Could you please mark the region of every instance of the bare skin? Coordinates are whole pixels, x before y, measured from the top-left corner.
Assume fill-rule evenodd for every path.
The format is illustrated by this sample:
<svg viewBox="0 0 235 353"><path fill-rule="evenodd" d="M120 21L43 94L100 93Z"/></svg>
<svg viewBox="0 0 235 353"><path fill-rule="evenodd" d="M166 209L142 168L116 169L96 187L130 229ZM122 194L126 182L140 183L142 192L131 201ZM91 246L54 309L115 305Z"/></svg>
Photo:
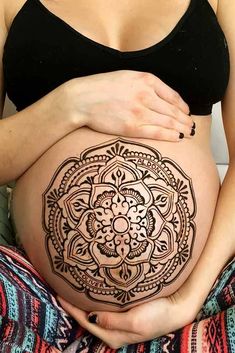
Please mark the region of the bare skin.
<svg viewBox="0 0 235 353"><path fill-rule="evenodd" d="M121 1L117 3L115 0L110 1L100 0L94 7L94 2L85 0L78 1L70 0L62 1L42 0L41 3L54 14L62 19L77 31L97 42L115 49L122 51L134 51L148 47L162 40L170 32L186 10L190 2L189 0L159 1L150 0L146 7L146 1L142 0L134 1ZM7 11L7 27L10 28L11 23L15 15L26 1L18 0L8 2ZM217 4L217 0L210 0L209 2L216 13Z"/></svg>
<svg viewBox="0 0 235 353"><path fill-rule="evenodd" d="M67 295L67 299L87 310L107 309L112 310L125 310L127 304L136 305L128 302L123 305L109 299L107 307L102 301L106 302L104 297L88 299L84 294L78 294L77 288L71 290L71 281L65 282L54 273L50 272L50 264L45 249L44 240L45 236L41 221L41 196L45 191L51 180L55 171L63 162L66 158L75 157L79 158L84 149L109 141L110 136L82 128L55 144L19 179L14 194L13 208L15 223L22 242L32 261L36 267L61 296ZM98 43L123 51L130 51L145 48L163 39L171 30L188 7L188 2L176 1L174 8L170 2L161 1L157 2L152 1L146 9L146 3L141 1L138 6L128 8L128 4L123 3L118 5L111 2L109 7L105 2L99 4L99 8L94 8L87 1L76 3L68 2L60 3L45 1L42 3L51 11L77 30ZM191 258L186 268L174 282L161 290L156 296L164 296L173 293L183 283L194 267L205 244L212 220L219 188L219 182L209 145L211 116L202 117L192 116L197 126L197 135L192 139L186 139L175 146L166 142L142 139L133 139L136 144L141 143L154 148L163 156L175 162L191 180L195 194L195 202L197 206L197 213L194 220L197 229L197 233L192 251ZM8 12L9 27L16 10L14 5ZM142 301L150 299L142 295ZM96 38L90 34L96 32ZM145 28L145 31L140 31L140 28ZM146 33L152 33L147 38ZM131 37L131 43L126 39ZM37 186L35 189L35 180L37 180ZM29 210L26 215L23 210ZM156 21L155 14L159 14ZM89 32L86 25L89 24ZM32 213L32 208L30 204L34 205ZM91 28L90 24L95 27Z"/></svg>
<svg viewBox="0 0 235 353"><path fill-rule="evenodd" d="M172 143L142 139L125 139L124 147L136 153L136 158L118 154L109 159L111 148L115 148L115 141L122 146L121 142L113 137L84 128L70 134L52 147L18 180L13 195L13 214L18 234L33 264L60 295L85 310L124 310L141 302L168 295L176 291L191 272L205 244L212 220L219 188L219 181L208 143L210 123L207 117L197 121L198 132L194 139L174 144L173 150ZM168 267L175 256L181 253L183 257L179 264L172 267L173 274L162 287L159 276L153 278L154 292L150 287L143 292L138 292L138 288L146 283L150 269L148 263L151 254L153 268L162 276L169 276ZM150 157L142 161L141 153L150 153L150 146L157 152L153 154L156 161L158 152L162 157L162 166L168 167L174 176L164 182L167 172L155 173L159 162L151 162ZM96 168L98 162L89 160L91 154L81 156L92 147L94 148L93 157L102 159L101 167ZM176 239L180 233L186 243L181 252ZM174 191L174 179L183 185L182 193ZM185 206L178 203L186 191L187 195ZM69 272L74 268L79 269L75 277ZM144 179L144 171L151 173L151 178ZM95 177L90 186L86 177ZM63 190L62 181L65 177L67 188ZM101 149L104 142L112 145ZM144 212L141 217L136 216L136 212ZM133 203L130 198L131 194L135 195ZM67 177L73 169L71 180ZM120 294L117 298L113 296L114 292ZM150 240L146 243L147 231ZM99 276L95 275L95 270L99 270ZM134 294L128 299L128 293ZM165 214L166 207L170 211ZM107 274L105 268L109 268ZM155 226L151 227L153 221Z"/></svg>

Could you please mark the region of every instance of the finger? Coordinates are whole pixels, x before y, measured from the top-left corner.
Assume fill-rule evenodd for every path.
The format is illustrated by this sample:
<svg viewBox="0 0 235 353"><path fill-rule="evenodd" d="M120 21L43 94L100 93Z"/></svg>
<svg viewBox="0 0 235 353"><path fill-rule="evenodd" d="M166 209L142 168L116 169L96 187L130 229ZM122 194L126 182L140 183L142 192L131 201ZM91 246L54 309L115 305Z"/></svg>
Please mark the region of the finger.
<svg viewBox="0 0 235 353"><path fill-rule="evenodd" d="M174 118L179 122L189 127L191 129L194 123L194 122L191 116L188 115L183 112L176 106L164 100L156 95L155 96L150 98L148 104L148 108L156 112L161 114L170 116Z"/></svg>
<svg viewBox="0 0 235 353"><path fill-rule="evenodd" d="M138 334L132 334L128 332L121 331L115 330L111 331L107 330L105 332L102 328L101 330L102 330L97 337L98 337L104 342L111 348L116 349L120 348L124 346L138 343L146 341L142 335Z"/></svg>
<svg viewBox="0 0 235 353"><path fill-rule="evenodd" d="M57 297L57 298L61 305L67 313L71 315L78 323L81 326L90 332L90 333L99 338L108 345L112 348L118 348L125 344L127 341L129 344L128 338L130 334L128 331L128 333L124 331L118 330L108 330L103 328L98 325L89 322L87 313L64 300L63 298L59 297Z"/></svg>
<svg viewBox="0 0 235 353"><path fill-rule="evenodd" d="M88 319L89 321L97 324L101 327L110 330L120 330L129 332L133 332L133 322L131 314L128 312L123 312L119 313L113 312L104 312L101 311L97 312L93 312L88 315Z"/></svg>
<svg viewBox="0 0 235 353"><path fill-rule="evenodd" d="M184 101L182 97L177 92L162 81L158 78L156 76L155 86L154 84L154 89L158 96L160 97L167 102L173 105L178 107L181 111L188 115L190 112L188 104Z"/></svg>
<svg viewBox="0 0 235 353"><path fill-rule="evenodd" d="M170 116L154 112L150 110L145 109L147 110L143 113L144 119L144 123L147 125L155 125L161 127L163 127L167 129L174 130L179 134L180 132L184 134L185 137L192 137L192 127L184 124L180 122L176 119Z"/></svg>
<svg viewBox="0 0 235 353"><path fill-rule="evenodd" d="M95 333L90 331L90 332L101 340L108 346L113 349L117 349L122 347L128 345L141 342L144 340L141 336L131 335L130 333L116 330L111 331L102 329L103 328L99 328L99 332Z"/></svg>
<svg viewBox="0 0 235 353"><path fill-rule="evenodd" d="M119 320L114 319L110 317L110 322L109 324L107 318L101 317L100 313L91 313L87 318L89 322L90 315L92 316L98 314L99 316L97 323L92 323L87 325L86 329L94 335L99 338L112 348L119 348L124 345L128 344L132 344L140 342L144 340L141 333L130 332L130 326L129 328L125 325L126 330L119 326L119 324L123 324L123 320L121 323ZM111 313L101 313L105 315ZM101 325L108 326L103 328ZM117 329L113 328L117 325ZM85 325L87 323L82 323Z"/></svg>
<svg viewBox="0 0 235 353"><path fill-rule="evenodd" d="M67 313L68 313L78 322L84 327L89 329L90 328L94 327L101 328L110 329L112 328L107 326L109 326L109 321L111 324L112 317L112 313L108 313L104 312L99 312L99 320L98 318L98 314L96 313L90 313L89 315L84 311L78 308L66 301L62 298L58 296L58 300ZM119 322L123 323L124 319L119 318L119 320L120 321L116 322L114 318L114 322L118 323ZM96 316L97 320L91 319L93 320L89 320L92 316ZM91 325L95 323L98 325ZM115 327L119 329L121 328L119 327ZM107 322L105 320L107 317ZM103 326L99 325L102 324ZM122 331L122 326L121 329Z"/></svg>
<svg viewBox="0 0 235 353"><path fill-rule="evenodd" d="M179 142L183 140L184 138L184 134L180 132L180 133L174 130L165 128L159 126L147 124L143 124L135 128L135 137L141 138L145 138L150 139L162 141Z"/></svg>
<svg viewBox="0 0 235 353"><path fill-rule="evenodd" d="M78 322L78 324L90 332L98 337L100 337L101 330L105 330L96 325L95 325L89 322L88 318L88 314L84 311L76 307L62 298L61 297L57 297L58 300L65 311Z"/></svg>

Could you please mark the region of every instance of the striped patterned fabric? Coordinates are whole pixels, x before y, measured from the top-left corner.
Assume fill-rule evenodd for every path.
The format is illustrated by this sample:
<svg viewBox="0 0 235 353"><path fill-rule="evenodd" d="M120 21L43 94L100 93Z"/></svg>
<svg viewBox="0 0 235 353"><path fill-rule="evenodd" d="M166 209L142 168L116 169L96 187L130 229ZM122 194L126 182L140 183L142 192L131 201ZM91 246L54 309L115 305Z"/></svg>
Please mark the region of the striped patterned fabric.
<svg viewBox="0 0 235 353"><path fill-rule="evenodd" d="M11 246L0 246L0 353L60 353L76 339L77 335L81 336L82 332L77 323L64 312L58 305L53 291L35 270L26 257L23 251Z"/></svg>
<svg viewBox="0 0 235 353"><path fill-rule="evenodd" d="M0 245L14 245L14 239L12 227L9 220L8 215L8 196L7 187L5 186L0 186Z"/></svg>

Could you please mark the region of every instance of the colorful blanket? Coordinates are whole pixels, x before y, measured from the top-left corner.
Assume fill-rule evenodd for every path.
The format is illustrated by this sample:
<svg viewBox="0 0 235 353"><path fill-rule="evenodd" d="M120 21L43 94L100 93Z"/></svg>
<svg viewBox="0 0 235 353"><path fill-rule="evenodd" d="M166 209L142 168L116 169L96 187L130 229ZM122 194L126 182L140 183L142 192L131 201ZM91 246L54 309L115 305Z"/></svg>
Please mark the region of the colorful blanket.
<svg viewBox="0 0 235 353"><path fill-rule="evenodd" d="M0 246L0 353L57 353L61 352L68 353L163 353L195 353L200 352L207 353L230 353L235 351L235 261L231 261L222 272L219 277L197 317L193 323L175 332L148 342L124 347L115 352L95 337L86 332L70 317L64 312L57 302L53 291L35 270L27 259L25 254L14 247L6 246Z"/></svg>

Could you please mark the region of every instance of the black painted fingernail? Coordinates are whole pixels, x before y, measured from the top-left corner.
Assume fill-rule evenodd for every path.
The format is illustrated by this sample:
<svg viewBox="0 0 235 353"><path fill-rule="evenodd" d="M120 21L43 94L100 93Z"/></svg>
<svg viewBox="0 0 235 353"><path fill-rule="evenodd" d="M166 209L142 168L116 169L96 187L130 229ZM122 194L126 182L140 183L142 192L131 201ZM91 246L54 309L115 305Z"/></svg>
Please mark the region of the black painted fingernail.
<svg viewBox="0 0 235 353"><path fill-rule="evenodd" d="M193 124L192 129L195 129L196 127L196 125L194 121Z"/></svg>
<svg viewBox="0 0 235 353"><path fill-rule="evenodd" d="M94 323L94 324L98 323L98 318L96 314L91 314L93 315L88 316L88 320L90 323Z"/></svg>
<svg viewBox="0 0 235 353"><path fill-rule="evenodd" d="M183 139L184 138L184 134L183 133L179 133L179 139Z"/></svg>
<svg viewBox="0 0 235 353"><path fill-rule="evenodd" d="M193 127L191 130L190 136L194 136L195 134L195 129Z"/></svg>

